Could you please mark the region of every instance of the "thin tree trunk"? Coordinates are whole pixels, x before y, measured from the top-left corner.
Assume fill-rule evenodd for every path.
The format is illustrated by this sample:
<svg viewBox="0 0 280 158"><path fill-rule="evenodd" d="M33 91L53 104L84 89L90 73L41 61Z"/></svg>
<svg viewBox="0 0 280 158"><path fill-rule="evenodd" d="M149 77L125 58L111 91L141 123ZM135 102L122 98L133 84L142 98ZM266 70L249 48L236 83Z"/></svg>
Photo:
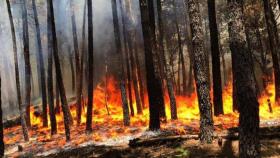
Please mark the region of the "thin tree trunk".
<svg viewBox="0 0 280 158"><path fill-rule="evenodd" d="M29 128L31 125L30 115L31 97L31 70L29 46L29 41L28 22L26 3L26 0L23 0L23 10L22 14L23 20L23 40L24 52L25 70L25 102L24 104L26 108L26 123Z"/></svg>
<svg viewBox="0 0 280 158"><path fill-rule="evenodd" d="M200 116L200 139L202 142L206 142L211 143L213 139L213 130L214 132L212 114L210 96L210 90L208 76L207 66L206 55L203 51L204 51L204 46L202 24L200 12L199 7L199 2L196 0L187 0L188 4L188 12L189 10L191 29L192 33L193 55L192 55L194 63L193 64L194 68L196 85L199 104Z"/></svg>
<svg viewBox="0 0 280 158"><path fill-rule="evenodd" d="M177 105L174 91L172 81L172 76L170 68L170 64L169 66L166 59L164 45L167 45L166 40L164 44L164 31L162 17L162 7L161 0L157 0L158 21L159 31L159 45L160 49L161 61L163 63L164 67L164 77L166 80L168 93L169 97L171 113L171 118L172 120L176 120L178 118L177 115Z"/></svg>
<svg viewBox="0 0 280 158"><path fill-rule="evenodd" d="M2 109L1 92L2 91L1 88L1 74L0 76L0 156L3 157L4 157L5 148L4 143L4 135L3 122L3 118L2 120L3 116Z"/></svg>
<svg viewBox="0 0 280 158"><path fill-rule="evenodd" d="M48 85L48 95L49 109L49 113L51 124L51 133L52 135L57 133L57 124L54 109L53 111L54 106L54 102L53 87L53 48L52 39L50 38L52 33L51 27L48 25L48 60L48 73L47 77ZM58 91L56 91L56 96L58 93ZM56 108L57 109L59 109L58 105ZM58 99L59 98L56 98L56 102ZM59 100L58 103L59 105Z"/></svg>
<svg viewBox="0 0 280 158"><path fill-rule="evenodd" d="M259 136L258 138L259 128L259 106L256 93L257 93L252 66L252 59L250 55L248 45L246 39L245 27L243 19L242 4L241 0L228 0L228 8L231 8L229 13L231 18L229 24L230 50L231 48L233 60L236 62L233 68L233 72L235 75L237 96L240 114L239 121L239 157L243 158L252 157L259 157L260 151Z"/></svg>
<svg viewBox="0 0 280 158"><path fill-rule="evenodd" d="M278 33L277 27L277 23L275 19L271 4L269 0L263 0L264 8L265 15L267 28L269 37L269 42L271 50L273 63L274 72L275 88L275 100L278 102L280 102L280 67L279 62L280 46L279 48L280 43Z"/></svg>
<svg viewBox="0 0 280 158"><path fill-rule="evenodd" d="M154 26L155 22L154 15L153 2L149 0L149 7L148 5L148 1L146 0L140 0L139 2L141 13L142 25L144 41L145 53L145 60L146 74L147 86L149 102L150 119L149 124L149 129L152 130L156 130L160 129L160 109L162 105L164 107L162 92L162 87L160 78L159 74L155 74L155 69L153 51L153 47L155 43L155 35L152 31L156 30Z"/></svg>
<svg viewBox="0 0 280 158"><path fill-rule="evenodd" d="M21 93L20 84L19 72L18 59L17 52L16 37L14 25L11 9L10 2L9 0L6 0L8 12L10 25L11 29L13 45L14 60L15 68L16 87L17 95L18 105L20 114L22 130L23 130L24 139L25 141L29 141L28 130L27 128L25 114L23 110L22 103Z"/></svg>
<svg viewBox="0 0 280 158"><path fill-rule="evenodd" d="M72 52L71 49L70 45L68 45L68 51L67 49L68 53L69 60L71 73L72 83L72 89L73 93L75 90L75 86L76 82L75 77L75 68L73 60L74 57Z"/></svg>
<svg viewBox="0 0 280 158"><path fill-rule="evenodd" d="M55 95L56 101L55 106L56 104L55 108L55 112L59 114L61 111L60 105L60 101L59 88L57 83L56 81L55 88L56 93L55 91L56 97Z"/></svg>
<svg viewBox="0 0 280 158"><path fill-rule="evenodd" d="M120 31L118 17L118 11L117 4L116 0L111 0L112 10L113 17L114 31L116 48L116 52L118 55L118 59L120 67L119 74L119 81L121 93L122 100L123 116L123 122L125 126L129 126L130 124L129 108L128 106L126 90L125 84L125 80L124 63L124 58L123 53L121 49L121 46Z"/></svg>
<svg viewBox="0 0 280 158"><path fill-rule="evenodd" d="M91 132L92 130L92 118L93 100L93 77L94 69L93 58L94 60L93 51L93 21L92 13L93 15L92 6L92 0L87 0L88 12L88 100L87 113L86 126L86 130L87 132Z"/></svg>
<svg viewBox="0 0 280 158"><path fill-rule="evenodd" d="M48 126L47 108L47 101L46 84L44 62L41 39L40 27L39 23L37 10L35 0L32 0L32 5L34 17L35 24L36 28L37 42L38 49L39 61L39 68L41 69L37 71L40 71L40 78L41 94L42 98L43 116L43 126L46 127Z"/></svg>
<svg viewBox="0 0 280 158"><path fill-rule="evenodd" d="M119 0L120 7L122 20L122 24L123 28L122 27L123 33L124 41L123 41L126 64L127 80L126 84L127 86L128 98L128 102L130 110L131 117L132 116L134 116L134 110L132 98L131 78L130 63L129 51L127 44L127 31L125 21L125 14L122 2Z"/></svg>
<svg viewBox="0 0 280 158"><path fill-rule="evenodd" d="M208 9L209 23L211 42L212 64L213 87L213 97L214 111L214 115L217 116L224 114L223 107L222 88L221 72L220 65L220 52L219 45L218 28L216 20L216 13L215 0L208 0Z"/></svg>
<svg viewBox="0 0 280 158"><path fill-rule="evenodd" d="M62 75L59 58L57 43L56 32L55 21L54 17L53 2L52 0L48 0L47 3L49 13L48 16L49 27L50 27L52 33L51 35L49 34L50 39L52 43L53 48L52 48L54 59L55 68L56 74L56 80L58 84L60 94L61 98L62 108L64 120L65 131L66 137L66 141L70 141L70 126L73 122L69 107L68 106L63 80Z"/></svg>
<svg viewBox="0 0 280 158"><path fill-rule="evenodd" d="M84 64L84 58L86 49L84 48L86 47L85 42L86 34L85 36L86 18L86 13L87 5L86 0L84 5L83 20L83 24L82 29L83 27L82 34L82 47L81 51L80 66L79 80L76 81L78 81L77 86L77 108L77 123L79 124L81 123L82 107L82 100L83 82Z"/></svg>
<svg viewBox="0 0 280 158"><path fill-rule="evenodd" d="M145 89L143 84L144 84L143 82L141 70L141 67L139 59L139 51L136 41L135 42L135 49L134 54L136 62L137 74L139 86L140 96L141 98L142 108L145 108Z"/></svg>

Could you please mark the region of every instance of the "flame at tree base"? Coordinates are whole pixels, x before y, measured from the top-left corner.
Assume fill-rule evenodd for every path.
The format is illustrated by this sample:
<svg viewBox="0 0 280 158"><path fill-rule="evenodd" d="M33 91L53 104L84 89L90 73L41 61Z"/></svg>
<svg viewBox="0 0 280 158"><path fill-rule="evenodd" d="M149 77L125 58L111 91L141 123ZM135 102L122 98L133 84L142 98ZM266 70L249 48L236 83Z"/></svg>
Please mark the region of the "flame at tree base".
<svg viewBox="0 0 280 158"><path fill-rule="evenodd" d="M92 134L85 134L86 108L83 108L81 123L80 125L74 124L71 129L71 145L76 146L88 141L101 142L112 140L124 139L124 140L139 136L146 130L149 123L149 111L147 107L143 110L143 114L131 117L131 126L127 127L123 126L123 117L120 91L117 87L117 82L112 78L108 79L107 91L108 95L107 102L110 114L109 116L105 106L105 92L101 83L95 88L94 95L93 126L93 130ZM162 123L161 128L164 130L169 130L174 132L177 134L190 134L198 133L199 129L199 111L197 97L195 93L194 93L189 96L176 96L177 105L178 120L170 121L170 109L168 96L165 97L166 105L167 123ZM27 148L31 150L37 149L45 150L64 146L66 143L64 134L63 117L62 113L56 115L58 126L58 134L53 136L50 135L50 126L46 128L42 128L42 118L34 115L34 109L32 109L31 117L32 119L32 127L29 132L31 139ZM218 132L229 128L238 126L238 120L239 114L232 111L232 84L228 84L223 91L224 113L226 114L214 118L215 131ZM262 123L270 120L275 120L280 118L280 106L274 102L275 94L275 88L273 84L270 84L267 88L266 93L262 93L258 100L260 104L260 117ZM11 146L15 144L23 142L21 127L17 126L9 129L5 129L5 142L7 146ZM74 118L76 118L76 112L75 105L71 105L71 112ZM273 113L270 112L269 103L273 110ZM134 102L134 109L136 109L136 103ZM39 148L38 143L43 144ZM147 95L146 97L146 104L147 102Z"/></svg>

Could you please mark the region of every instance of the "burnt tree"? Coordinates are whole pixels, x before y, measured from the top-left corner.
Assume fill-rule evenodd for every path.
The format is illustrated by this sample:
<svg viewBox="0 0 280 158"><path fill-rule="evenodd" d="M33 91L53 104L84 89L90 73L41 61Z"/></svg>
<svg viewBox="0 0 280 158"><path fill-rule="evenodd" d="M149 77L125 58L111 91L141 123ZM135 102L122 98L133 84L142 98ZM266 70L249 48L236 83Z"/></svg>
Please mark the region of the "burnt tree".
<svg viewBox="0 0 280 158"><path fill-rule="evenodd" d="M279 102L280 102L280 67L279 63L280 49L280 44L277 27L277 23L275 18L274 15L271 4L269 0L263 0L264 9L266 22L268 34L269 36L269 43L271 51L273 64L274 73L275 87L275 100Z"/></svg>
<svg viewBox="0 0 280 158"><path fill-rule="evenodd" d="M209 23L211 42L212 64L213 87L213 97L214 111L214 115L217 116L223 114L223 107L222 88L221 72L220 65L220 54L218 29L216 19L216 13L215 0L208 0L208 9Z"/></svg>
<svg viewBox="0 0 280 158"><path fill-rule="evenodd" d="M119 73L118 76L120 86L122 102L123 114L123 121L125 126L129 126L130 124L129 108L128 105L126 89L125 82L124 61L124 56L121 47L121 43L120 32L118 16L118 11L117 4L116 0L111 0L112 10L113 18L114 32L116 48L116 52L118 55L118 59L120 67Z"/></svg>
<svg viewBox="0 0 280 158"><path fill-rule="evenodd" d="M92 130L92 118L93 100L93 77L94 69L93 58L94 60L93 51L93 18L92 4L92 0L87 0L88 12L88 100L87 113L86 126L86 130L87 132L91 132Z"/></svg>
<svg viewBox="0 0 280 158"><path fill-rule="evenodd" d="M163 103L163 97L161 91L162 93L162 89L161 80L159 74L155 74L155 69L153 51L153 47L155 43L155 34L152 33L151 24L152 23L156 23L150 19L152 13L150 12L154 12L153 7L149 6L148 5L148 1L146 0L140 0L139 2L140 4L141 16L144 41L145 57L146 76L148 93L149 107L150 114L149 129L152 130L156 130L160 129L160 109Z"/></svg>
<svg viewBox="0 0 280 158"><path fill-rule="evenodd" d="M259 130L259 106L257 98L257 93L252 65L252 59L249 52L248 44L246 40L246 35L245 30L244 19L242 9L242 0L228 0L229 16L230 14L229 28L230 48L232 52L232 56L235 63L235 67L233 67L233 72L235 75L236 82L237 100L239 107L240 116L239 117L239 157L243 158L252 157L259 157L260 150L259 137L258 138Z"/></svg>
<svg viewBox="0 0 280 158"><path fill-rule="evenodd" d="M192 38L193 52L192 52L194 72L195 75L196 89L198 97L200 114L200 138L201 142L204 142L211 143L213 139L213 130L214 132L212 113L210 97L210 90L208 76L208 71L207 62L206 55L204 52L204 38L202 26L202 22L199 7L199 2L195 0L187 0L188 4L188 12L189 10L191 28Z"/></svg>
<svg viewBox="0 0 280 158"><path fill-rule="evenodd" d="M177 115L177 106L176 99L173 86L172 80L172 76L170 68L170 66L167 62L165 54L164 44L167 44L165 43L164 42L164 27L162 17L162 5L161 0L157 0L157 4L158 20L159 38L159 48L162 62L164 66L164 76L166 81L167 87L170 103L171 115L171 119L175 120L178 118Z"/></svg>
<svg viewBox="0 0 280 158"><path fill-rule="evenodd" d="M42 46L41 37L40 29L40 25L39 23L37 10L35 0L32 0L32 5L34 17L35 24L36 30L37 46L39 58L39 62L40 76L41 94L42 98L43 116L43 126L46 127L48 126L47 107L47 99L46 84L44 62Z"/></svg>
<svg viewBox="0 0 280 158"><path fill-rule="evenodd" d="M23 26L23 46L24 52L23 50L24 55L25 69L25 101L24 105L26 108L26 123L29 128L31 125L30 115L31 97L31 72L30 55L29 44L28 19L27 9L26 4L26 0L23 0L22 8Z"/></svg>
<svg viewBox="0 0 280 158"><path fill-rule="evenodd" d="M18 104L20 115L22 130L23 130L24 140L27 141L29 140L28 131L27 127L26 122L25 114L23 108L21 94L20 82L19 73L18 57L17 50L16 37L15 30L12 13L11 10L10 0L6 0L7 7L8 11L9 19L11 30L13 45L13 53L14 57L15 71L16 87L17 97Z"/></svg>
<svg viewBox="0 0 280 158"><path fill-rule="evenodd" d="M57 42L56 31L53 6L53 1L51 0L47 0L47 8L49 12L48 17L49 26L51 31L51 37L48 37L51 43L52 41L52 49L51 47L53 53L54 61L56 76L56 81L58 85L61 99L63 115L64 119L64 124L66 137L66 141L70 141L70 126L72 123L72 118L69 107L68 106L63 80L62 75L59 58Z"/></svg>

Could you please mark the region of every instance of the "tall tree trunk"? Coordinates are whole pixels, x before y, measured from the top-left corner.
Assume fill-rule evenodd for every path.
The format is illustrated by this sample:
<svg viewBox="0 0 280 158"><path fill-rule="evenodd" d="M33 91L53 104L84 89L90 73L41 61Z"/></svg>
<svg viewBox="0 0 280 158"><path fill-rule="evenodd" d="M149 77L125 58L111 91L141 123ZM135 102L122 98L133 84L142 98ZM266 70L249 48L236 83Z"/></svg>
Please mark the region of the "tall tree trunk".
<svg viewBox="0 0 280 158"><path fill-rule="evenodd" d="M17 97L19 110L20 114L21 124L23 132L24 138L25 141L29 141L28 130L27 128L25 114L22 105L21 91L20 86L19 70L18 59L17 52L16 37L14 24L11 10L10 1L8 0L6 0L7 6L8 11L9 19L11 30L13 45L14 62L15 66L15 73L16 85Z"/></svg>
<svg viewBox="0 0 280 158"><path fill-rule="evenodd" d="M79 109L81 106L81 98L80 87L79 87L81 79L80 80L81 74L80 76L81 71L81 67L80 62L81 62L80 58L79 49L77 33L76 23L75 12L75 8L73 0L70 0L71 16L72 31L73 39L74 49L75 61L76 73L75 71L76 77L76 98L77 102L76 106L77 118L79 124L80 122L78 113L82 110L79 110ZM79 99L79 103L78 101Z"/></svg>
<svg viewBox="0 0 280 158"><path fill-rule="evenodd" d="M143 112L141 101L139 90L137 79L137 72L135 62L136 62L135 60L134 51L132 47L132 39L130 37L132 36L129 36L128 41L128 45L130 52L131 69L132 71L132 78L134 90L134 94L136 102L137 114L142 114Z"/></svg>
<svg viewBox="0 0 280 158"><path fill-rule="evenodd" d="M156 130L160 129L160 107L163 106L163 98L162 93L159 93L163 91L162 90L161 82L159 74L155 74L155 69L153 51L153 44L155 44L155 34L152 33L152 30L155 30L153 26L151 26L155 24L155 20L150 18L154 15L153 5L148 5L148 1L146 0L140 0L139 2L141 13L142 25L144 41L145 57L146 77L149 102L150 119L149 124L149 129L152 130ZM153 2L149 0L149 3L153 4Z"/></svg>
<svg viewBox="0 0 280 158"><path fill-rule="evenodd" d="M40 27L39 23L37 10L35 0L32 0L32 6L33 10L34 18L36 28L37 42L38 50L39 60L40 76L41 94L42 98L43 116L43 126L46 127L48 126L47 108L47 101L46 84L44 62L41 39Z"/></svg>
<svg viewBox="0 0 280 158"><path fill-rule="evenodd" d="M113 17L114 31L116 48L116 52L118 55L118 59L120 67L119 74L119 81L121 93L122 100L123 116L123 121L125 126L129 126L130 124L129 108L128 106L126 90L125 83L124 60L125 62L124 58L123 53L121 49L121 46L120 31L118 17L118 11L117 4L116 0L111 0L112 10Z"/></svg>
<svg viewBox="0 0 280 158"><path fill-rule="evenodd" d="M248 45L246 40L246 36L242 8L242 4L241 0L228 0L228 8L230 8L230 16L231 18L229 24L230 50L231 48L233 60L236 62L233 68L233 72L235 75L237 96L240 114L239 121L239 157L243 158L252 157L259 157L260 149L259 139L258 135L259 131L259 106L256 93L257 93L255 84L254 75L252 68L252 59L250 56Z"/></svg>
<svg viewBox="0 0 280 158"><path fill-rule="evenodd" d="M22 8L23 8L22 12L23 22L23 40L24 52L25 70L25 102L24 104L26 108L26 123L29 128L31 125L30 115L31 97L31 70L29 46L29 41L28 22L28 18L26 5L26 0L23 0Z"/></svg>
<svg viewBox="0 0 280 158"><path fill-rule="evenodd" d="M88 12L88 100L87 113L86 126L86 130L87 132L91 132L92 130L92 118L93 100L93 80L94 66L93 61L94 63L93 48L93 21L92 17L93 13L92 8L92 0L87 0Z"/></svg>
<svg viewBox="0 0 280 158"><path fill-rule="evenodd" d="M49 109L49 113L51 125L51 133L52 135L57 133L57 124L54 109L54 102L53 85L53 45L51 37L52 37L52 32L51 28L48 22L48 71L47 79L48 85L48 95ZM56 98L56 102L57 100L59 105L59 103L58 98ZM58 94L57 90L56 92L56 96ZM59 107L55 107L58 109L59 109ZM49 15L49 12L48 13Z"/></svg>
<svg viewBox="0 0 280 158"><path fill-rule="evenodd" d="M120 7L122 20L122 24L123 28L122 27L123 32L123 36L124 38L123 42L125 55L126 65L126 69L127 83L126 81L128 96L128 102L130 110L130 115L133 116L134 116L134 110L132 98L131 78L130 63L129 51L127 44L127 32L125 20L125 14L122 2L119 0Z"/></svg>
<svg viewBox="0 0 280 158"><path fill-rule="evenodd" d="M81 123L82 105L82 99L83 81L84 63L84 58L86 49L84 48L86 47L85 42L86 42L85 40L86 36L85 33L86 29L85 31L86 24L85 26L86 20L86 12L87 4L85 0L83 16L82 37L82 47L81 51L80 66L80 73L77 75L79 75L78 79L79 78L77 85L77 108L77 123L79 124Z"/></svg>
<svg viewBox="0 0 280 158"><path fill-rule="evenodd" d="M164 45L168 44L165 42L164 44L164 31L162 17L162 7L161 0L157 0L157 6L158 18L159 36L159 47L161 58L161 62L163 63L164 67L164 77L166 80L168 93L169 97L171 113L171 118L172 120L176 120L178 118L177 115L177 105L173 86L172 81L172 76L170 66L167 62L166 58L165 53Z"/></svg>
<svg viewBox="0 0 280 158"><path fill-rule="evenodd" d="M68 51L67 49L68 55L70 66L71 73L72 83L72 89L73 93L75 90L75 86L76 82L75 77L75 68L73 60L74 59L73 52L72 53L71 48L69 44L68 47Z"/></svg>
<svg viewBox="0 0 280 158"><path fill-rule="evenodd" d="M208 0L208 9L209 23L211 42L212 64L213 87L213 97L214 111L214 115L217 116L224 114L223 109L222 87L221 73L220 64L220 53L219 44L218 29L216 21L216 13L215 0Z"/></svg>
<svg viewBox="0 0 280 158"><path fill-rule="evenodd" d="M3 118L2 108L1 93L1 74L0 76L0 156L3 157L4 157L5 148L4 145L4 132L3 125L3 121L2 116Z"/></svg>
<svg viewBox="0 0 280 158"><path fill-rule="evenodd" d="M53 6L53 2L52 0L48 0L47 3L49 13L48 14L48 18L49 26L51 30L51 36L49 33L49 38L51 38L52 45L53 47L51 48L53 52L55 68L56 76L56 80L58 85L61 98L62 108L64 120L65 131L66 137L66 141L70 141L70 124L74 123L73 122L69 107L68 106L67 98L66 97L64 85L62 75L60 64L59 56L58 51L57 43L56 30L55 23Z"/></svg>
<svg viewBox="0 0 280 158"><path fill-rule="evenodd" d="M204 51L204 46L202 24L200 12L199 7L199 2L195 0L187 0L188 4L188 12L189 10L191 29L192 33L193 55L192 55L194 63L193 62L195 77L196 85L199 104L200 116L200 139L202 142L206 142L211 143L213 139L213 130L214 132L212 114L210 96L210 90L208 76L207 66L206 55L203 51Z"/></svg>
<svg viewBox="0 0 280 158"><path fill-rule="evenodd" d="M277 23L275 19L271 4L269 0L263 0L264 10L265 14L266 22L269 38L269 42L271 50L273 63L274 72L275 88L275 100L278 102L280 102L280 67L279 62L280 48L280 44L277 27Z"/></svg>

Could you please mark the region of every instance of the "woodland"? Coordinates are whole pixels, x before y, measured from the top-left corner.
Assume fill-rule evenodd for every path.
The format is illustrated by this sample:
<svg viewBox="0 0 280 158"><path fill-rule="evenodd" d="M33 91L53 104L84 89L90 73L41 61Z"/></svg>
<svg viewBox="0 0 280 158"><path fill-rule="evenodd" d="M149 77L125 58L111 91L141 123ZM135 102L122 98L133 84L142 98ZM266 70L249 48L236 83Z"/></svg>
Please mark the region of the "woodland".
<svg viewBox="0 0 280 158"><path fill-rule="evenodd" d="M100 0L0 0L0 157L34 157L45 158L49 157L66 158L70 157L113 158L163 158L224 157L257 158L261 157L276 158L280 155L280 6L280 0Z"/></svg>

